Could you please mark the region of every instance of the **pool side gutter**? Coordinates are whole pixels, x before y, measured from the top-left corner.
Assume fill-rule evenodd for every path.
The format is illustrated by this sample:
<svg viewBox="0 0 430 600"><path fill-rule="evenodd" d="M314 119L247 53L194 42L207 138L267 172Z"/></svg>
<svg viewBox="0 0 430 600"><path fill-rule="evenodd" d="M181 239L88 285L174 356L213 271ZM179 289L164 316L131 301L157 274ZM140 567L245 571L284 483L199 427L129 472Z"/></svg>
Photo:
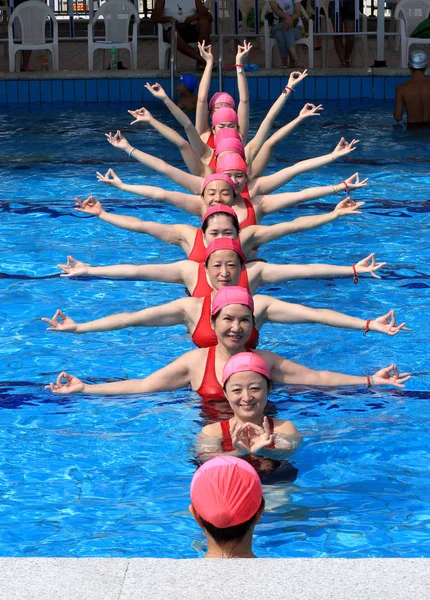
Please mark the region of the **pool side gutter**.
<svg viewBox="0 0 430 600"><path fill-rule="evenodd" d="M430 597L430 559L308 559L210 560L137 559L14 558L1 558L0 563L1 598L9 600L159 600L228 600L240 599L261 600L269 598L302 600L410 600L423 600Z"/></svg>

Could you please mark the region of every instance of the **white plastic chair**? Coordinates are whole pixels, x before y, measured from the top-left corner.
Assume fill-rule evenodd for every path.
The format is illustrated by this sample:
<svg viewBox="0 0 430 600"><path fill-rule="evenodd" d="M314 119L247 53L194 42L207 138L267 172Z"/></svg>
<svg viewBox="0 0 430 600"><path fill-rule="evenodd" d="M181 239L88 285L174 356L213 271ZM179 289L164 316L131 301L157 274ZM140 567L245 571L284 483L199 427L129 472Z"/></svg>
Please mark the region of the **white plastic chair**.
<svg viewBox="0 0 430 600"><path fill-rule="evenodd" d="M8 27L8 36L9 68L10 72L15 72L16 67L19 71L19 53L24 50L43 50L49 52L48 61L49 69L59 71L58 48L58 24L53 10L43 2L36 0L30 0L20 5L15 9L10 17ZM53 42L46 42L46 21L49 17L52 21L53 25ZM16 43L14 39L14 33L13 26L16 20L19 22L21 31L21 43Z"/></svg>
<svg viewBox="0 0 430 600"><path fill-rule="evenodd" d="M129 0L107 0L99 9L95 14L88 26L88 59L89 71L93 70L94 56L95 50L109 50L112 48L129 50L130 55L132 70L137 70L137 41L138 25L140 21L138 12L134 5ZM104 40L95 41L94 28L96 22L101 16L104 21L105 31ZM132 38L129 42L129 24L132 17L134 17L134 21L132 31ZM103 68L103 53L101 53L100 67Z"/></svg>
<svg viewBox="0 0 430 600"><path fill-rule="evenodd" d="M321 31L330 33L334 33L334 30L332 21L329 17L329 13L328 8L330 0L320 0ZM352 54L353 64L355 64L355 60L357 44L361 44L363 49L363 64L367 69L368 65L368 35L360 35L356 37L354 47ZM322 67L327 69L328 61L328 53L330 42L334 45L333 38L328 36L322 36L323 43L322 56ZM361 25L361 31L367 34L367 16L360 12L359 14L359 18Z"/></svg>
<svg viewBox="0 0 430 600"><path fill-rule="evenodd" d="M272 56L273 50L276 45L276 40L270 37L270 30L268 21L265 17L267 13L272 12L269 2L266 2L261 14L261 18L264 22L264 33L265 55L265 68L269 70L272 66ZM313 33L313 20L309 18L303 6L301 6L301 15L308 21L308 37L297 40L294 45L296 46L305 45L308 49L308 66L311 70L314 66Z"/></svg>
<svg viewBox="0 0 430 600"><path fill-rule="evenodd" d="M430 39L413 38L409 37L419 23L429 17L430 11L430 0L403 0L397 5L395 13L395 19L399 20L400 28L401 50L400 67L407 68L408 62L409 46L414 45L423 44L430 45Z"/></svg>

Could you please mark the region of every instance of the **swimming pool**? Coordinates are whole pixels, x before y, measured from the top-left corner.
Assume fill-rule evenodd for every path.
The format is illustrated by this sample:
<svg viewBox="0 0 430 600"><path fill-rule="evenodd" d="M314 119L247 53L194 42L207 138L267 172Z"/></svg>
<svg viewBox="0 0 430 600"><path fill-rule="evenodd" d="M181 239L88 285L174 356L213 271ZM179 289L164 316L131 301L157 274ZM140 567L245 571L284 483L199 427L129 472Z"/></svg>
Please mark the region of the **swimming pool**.
<svg viewBox="0 0 430 600"><path fill-rule="evenodd" d="M188 511L190 480L195 468L193 443L206 418L199 399L187 390L141 398L55 397L42 387L63 369L92 381L146 375L193 347L181 328L128 330L72 337L47 332L39 319L61 308L78 322L172 300L182 295L182 287L155 283L100 280L69 280L57 277L56 265L69 254L93 264L167 262L184 258L181 251L141 235L122 231L72 211L73 198L95 194L108 210L169 222L198 223L194 218L150 200L121 193L97 183L94 172L112 167L126 182L145 179L156 186L163 180L107 145L103 132L122 128L136 146L181 165L178 155L151 131L131 130L125 105L90 108L11 109L0 116L1 194L1 232L2 380L0 444L2 459L0 556L50 556L201 557L204 542ZM428 456L429 388L428 331L430 154L428 132L393 130L389 105L378 104L342 105L326 103L324 115L299 129L276 152L272 170L303 158L332 151L341 135L362 139L359 149L347 161L301 176L287 186L292 190L327 182L335 184L357 170L370 178L370 187L353 197L367 200L363 215L267 245L260 254L273 262L329 262L348 265L374 251L378 259L388 261L381 280L362 277L356 287L351 280L300 281L266 287L265 293L312 306L333 308L361 317L374 318L396 307L399 320L407 320L410 331L392 338L315 326L264 325L260 344L309 366L366 375L395 361L401 369L415 372L405 391L392 388L346 390L276 389L271 398L279 415L292 419L306 438L276 483L265 484L267 509L256 533L256 553L263 557L428 557ZM335 196L281 213L287 219L332 207ZM283 121L297 113L301 103L287 106ZM264 113L262 107L253 116L254 127ZM282 215L274 214L264 223L278 222Z"/></svg>

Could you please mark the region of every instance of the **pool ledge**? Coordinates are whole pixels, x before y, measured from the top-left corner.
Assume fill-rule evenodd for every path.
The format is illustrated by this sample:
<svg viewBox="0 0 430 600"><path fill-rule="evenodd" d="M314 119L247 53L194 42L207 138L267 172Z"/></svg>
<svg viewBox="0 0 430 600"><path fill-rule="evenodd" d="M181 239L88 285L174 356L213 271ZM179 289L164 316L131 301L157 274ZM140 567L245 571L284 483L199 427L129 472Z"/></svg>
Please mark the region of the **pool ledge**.
<svg viewBox="0 0 430 600"><path fill-rule="evenodd" d="M420 600L430 597L430 559L300 559L214 560L127 559L22 558L1 558L0 565L1 597L10 600L135 600L140 599L201 600L245 598L249 600L261 600L265 598L285 598L321 600L379 600L404 600L408 599Z"/></svg>

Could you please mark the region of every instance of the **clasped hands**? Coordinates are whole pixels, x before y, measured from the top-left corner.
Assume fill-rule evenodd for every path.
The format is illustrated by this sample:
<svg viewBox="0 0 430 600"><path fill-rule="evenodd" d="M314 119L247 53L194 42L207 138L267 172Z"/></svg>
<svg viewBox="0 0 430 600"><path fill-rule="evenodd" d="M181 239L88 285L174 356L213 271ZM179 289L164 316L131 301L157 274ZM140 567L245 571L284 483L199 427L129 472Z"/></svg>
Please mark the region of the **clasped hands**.
<svg viewBox="0 0 430 600"><path fill-rule="evenodd" d="M273 444L276 435L271 433L269 421L267 417L264 417L262 426L247 422L241 425L237 422L234 422L231 428L231 437L233 446L238 449L243 450L249 453L254 453L263 448Z"/></svg>

